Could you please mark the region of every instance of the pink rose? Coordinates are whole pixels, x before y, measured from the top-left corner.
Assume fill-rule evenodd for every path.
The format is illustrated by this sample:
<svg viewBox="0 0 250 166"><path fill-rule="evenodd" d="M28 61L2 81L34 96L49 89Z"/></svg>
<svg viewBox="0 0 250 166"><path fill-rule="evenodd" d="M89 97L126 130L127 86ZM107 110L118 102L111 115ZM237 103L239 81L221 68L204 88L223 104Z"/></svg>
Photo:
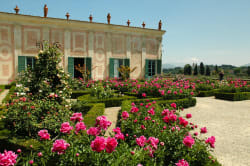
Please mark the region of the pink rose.
<svg viewBox="0 0 250 166"><path fill-rule="evenodd" d="M130 112L135 113L139 111L139 108L135 107L132 107L130 111Z"/></svg>
<svg viewBox="0 0 250 166"><path fill-rule="evenodd" d="M125 121L129 116L129 113L127 111L123 111L125 112L122 112L122 117Z"/></svg>
<svg viewBox="0 0 250 166"><path fill-rule="evenodd" d="M59 140L55 140L55 142L53 144L52 152L57 152L60 156L60 154L64 154L66 150L70 145L71 144L68 144L65 140L61 139L57 139Z"/></svg>
<svg viewBox="0 0 250 166"><path fill-rule="evenodd" d="M205 142L205 143L209 143L210 145L210 147L214 148L215 146L214 145L215 141L215 137L213 136L209 137Z"/></svg>
<svg viewBox="0 0 250 166"><path fill-rule="evenodd" d="M1 154L0 152L0 165L3 166L11 166L15 165L17 157L19 156L12 151L6 151L5 149L4 153Z"/></svg>
<svg viewBox="0 0 250 166"><path fill-rule="evenodd" d="M186 114L186 118L188 119L192 117L192 114Z"/></svg>
<svg viewBox="0 0 250 166"><path fill-rule="evenodd" d="M184 118L180 117L179 118L179 124L184 126L185 128L188 124L188 120L187 122Z"/></svg>
<svg viewBox="0 0 250 166"><path fill-rule="evenodd" d="M139 146L143 147L145 145L146 141L146 137L145 136L141 136L138 138L136 138L136 142Z"/></svg>
<svg viewBox="0 0 250 166"><path fill-rule="evenodd" d="M121 131L119 127L116 128L112 130L112 131L118 134L122 132Z"/></svg>
<svg viewBox="0 0 250 166"><path fill-rule="evenodd" d="M118 141L119 139L124 140L125 138L123 133L117 133L116 135L115 133L115 137Z"/></svg>
<svg viewBox="0 0 250 166"><path fill-rule="evenodd" d="M170 106L174 108L175 110L176 108L176 103L172 103Z"/></svg>
<svg viewBox="0 0 250 166"><path fill-rule="evenodd" d="M147 141L147 143L150 143L153 148L156 149L157 149L157 144L159 143L159 139L154 137L149 137Z"/></svg>
<svg viewBox="0 0 250 166"><path fill-rule="evenodd" d="M98 128L94 127L90 127L87 131L88 136L89 135L96 136L99 134L100 134L100 130Z"/></svg>
<svg viewBox="0 0 250 166"><path fill-rule="evenodd" d="M146 97L146 93L142 93L142 97Z"/></svg>
<svg viewBox="0 0 250 166"><path fill-rule="evenodd" d="M207 133L207 129L208 128L204 127L200 129L202 130L199 132L204 134Z"/></svg>
<svg viewBox="0 0 250 166"><path fill-rule="evenodd" d="M114 138L108 137L106 141L106 147L105 148L107 153L112 153L114 151L118 144L117 140Z"/></svg>
<svg viewBox="0 0 250 166"><path fill-rule="evenodd" d="M183 144L188 147L191 148L192 148L192 147L195 142L195 140L189 135L187 136L183 139Z"/></svg>
<svg viewBox="0 0 250 166"><path fill-rule="evenodd" d="M101 129L107 130L107 129L112 123L111 122L107 120L106 116L100 116L96 118L96 122L95 126Z"/></svg>
<svg viewBox="0 0 250 166"><path fill-rule="evenodd" d="M83 120L82 113L74 113L72 117L70 117L70 120L73 121L79 121L79 122Z"/></svg>
<svg viewBox="0 0 250 166"><path fill-rule="evenodd" d="M189 166L189 163L183 159L181 160L179 160L178 163L174 163L177 165L175 166Z"/></svg>
<svg viewBox="0 0 250 166"><path fill-rule="evenodd" d="M75 127L76 130L75 133L78 134L78 132L82 130L86 130L86 127L84 123L82 122L78 122Z"/></svg>
<svg viewBox="0 0 250 166"><path fill-rule="evenodd" d="M91 145L92 150L97 152L101 152L102 151L105 149L105 143L106 141L104 137L100 137L98 135L95 139L95 140L92 141L90 147Z"/></svg>
<svg viewBox="0 0 250 166"><path fill-rule="evenodd" d="M153 109L151 108L148 112L149 114L154 115L155 115L155 113Z"/></svg>
<svg viewBox="0 0 250 166"><path fill-rule="evenodd" d="M40 130L38 133L39 137L40 135L40 140L50 140L50 135L47 130Z"/></svg>
<svg viewBox="0 0 250 166"><path fill-rule="evenodd" d="M74 127L70 126L69 122L65 122L61 124L60 132L70 134L70 131L74 129L72 128Z"/></svg>

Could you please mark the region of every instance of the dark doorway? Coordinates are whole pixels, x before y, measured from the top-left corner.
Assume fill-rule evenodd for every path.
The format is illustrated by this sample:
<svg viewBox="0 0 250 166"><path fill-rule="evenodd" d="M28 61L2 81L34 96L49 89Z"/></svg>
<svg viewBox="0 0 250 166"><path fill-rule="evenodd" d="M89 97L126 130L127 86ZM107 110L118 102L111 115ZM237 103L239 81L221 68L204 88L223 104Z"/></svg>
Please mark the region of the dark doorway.
<svg viewBox="0 0 250 166"><path fill-rule="evenodd" d="M84 66L86 70L85 59L86 58L74 58L74 77L77 78L83 78L82 75L82 73L75 69L75 65L76 66L80 65L82 68Z"/></svg>

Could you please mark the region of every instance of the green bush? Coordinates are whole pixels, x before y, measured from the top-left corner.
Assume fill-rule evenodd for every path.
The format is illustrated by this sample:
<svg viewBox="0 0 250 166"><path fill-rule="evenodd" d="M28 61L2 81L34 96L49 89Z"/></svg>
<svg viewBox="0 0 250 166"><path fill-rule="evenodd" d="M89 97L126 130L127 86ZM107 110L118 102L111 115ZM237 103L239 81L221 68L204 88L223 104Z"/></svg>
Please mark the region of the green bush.
<svg viewBox="0 0 250 166"><path fill-rule="evenodd" d="M5 85L0 85L0 94L4 91L5 87Z"/></svg>
<svg viewBox="0 0 250 166"><path fill-rule="evenodd" d="M85 90L73 90L72 94L71 95L72 100L73 99L77 99L79 97L83 95L89 94L92 92Z"/></svg>
<svg viewBox="0 0 250 166"><path fill-rule="evenodd" d="M15 90L15 86L12 86L9 90L9 92L8 93L2 101L2 103L8 103L11 99L12 94L13 95Z"/></svg>
<svg viewBox="0 0 250 166"><path fill-rule="evenodd" d="M98 104L94 104L93 106L87 113L84 117L84 122L87 127L90 127L95 125L95 121L97 117L103 115L104 113L105 108L105 104L103 103L96 103Z"/></svg>
<svg viewBox="0 0 250 166"><path fill-rule="evenodd" d="M216 95L214 94L219 90L215 89L213 90L203 91L199 91L197 95L195 96L200 97L208 97Z"/></svg>
<svg viewBox="0 0 250 166"><path fill-rule="evenodd" d="M249 100L250 100L250 92L246 92L232 93L228 93L216 92L215 94L215 98L217 99L221 99L225 100L234 101Z"/></svg>
<svg viewBox="0 0 250 166"><path fill-rule="evenodd" d="M104 103L105 105L105 107L113 107L120 106L122 103L122 101L127 100L131 100L136 99L135 97L131 96L126 96L126 95L118 97L114 97L105 99L98 99L95 97L93 97L89 95L86 95L78 97L79 102L80 101L84 101L90 103Z"/></svg>

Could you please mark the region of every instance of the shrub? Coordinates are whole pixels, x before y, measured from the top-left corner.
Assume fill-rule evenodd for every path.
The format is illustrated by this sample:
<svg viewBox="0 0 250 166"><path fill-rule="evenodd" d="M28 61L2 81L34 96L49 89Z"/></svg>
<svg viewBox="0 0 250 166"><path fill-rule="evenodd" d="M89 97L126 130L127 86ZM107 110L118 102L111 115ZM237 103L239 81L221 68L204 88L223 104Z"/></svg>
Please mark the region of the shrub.
<svg viewBox="0 0 250 166"><path fill-rule="evenodd" d="M93 126L95 125L95 121L97 117L103 115L104 113L105 108L105 104L103 103L96 103L98 104L93 104L92 108L90 109L84 117L84 122L87 127Z"/></svg>
<svg viewBox="0 0 250 166"><path fill-rule="evenodd" d="M76 90L72 91L71 97L72 99L76 99L81 96L88 94L92 93L91 92L87 90Z"/></svg>
<svg viewBox="0 0 250 166"><path fill-rule="evenodd" d="M220 99L234 101L249 100L250 100L250 92L244 92L232 93L228 93L216 92L215 94L215 98L218 99Z"/></svg>

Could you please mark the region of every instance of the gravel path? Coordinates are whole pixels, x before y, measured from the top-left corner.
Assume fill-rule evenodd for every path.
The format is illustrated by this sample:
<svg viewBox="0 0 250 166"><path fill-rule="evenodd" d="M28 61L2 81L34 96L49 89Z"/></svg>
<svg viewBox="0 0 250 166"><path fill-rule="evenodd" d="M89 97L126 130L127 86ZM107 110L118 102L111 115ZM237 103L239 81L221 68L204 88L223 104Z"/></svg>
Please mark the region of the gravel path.
<svg viewBox="0 0 250 166"><path fill-rule="evenodd" d="M224 166L250 166L250 100L240 101L233 102L229 101L214 99L214 97L206 97L202 98L197 98L197 104L195 107L189 108L184 111L180 114L184 116L188 113L192 113L192 117L189 121L194 123L198 125L198 128L207 126L208 133L201 136L203 138L212 136L216 136L215 149L213 153L220 163Z"/></svg>
<svg viewBox="0 0 250 166"><path fill-rule="evenodd" d="M121 107L108 107L110 108L105 108L104 114L107 118L108 120L112 122L111 126L109 127L105 134L105 136L109 136L109 133L113 132L112 131L116 126L118 115L120 109L121 111Z"/></svg>
<svg viewBox="0 0 250 166"><path fill-rule="evenodd" d="M8 93L9 91L9 89L5 89L0 95L0 106L2 103L2 101Z"/></svg>

